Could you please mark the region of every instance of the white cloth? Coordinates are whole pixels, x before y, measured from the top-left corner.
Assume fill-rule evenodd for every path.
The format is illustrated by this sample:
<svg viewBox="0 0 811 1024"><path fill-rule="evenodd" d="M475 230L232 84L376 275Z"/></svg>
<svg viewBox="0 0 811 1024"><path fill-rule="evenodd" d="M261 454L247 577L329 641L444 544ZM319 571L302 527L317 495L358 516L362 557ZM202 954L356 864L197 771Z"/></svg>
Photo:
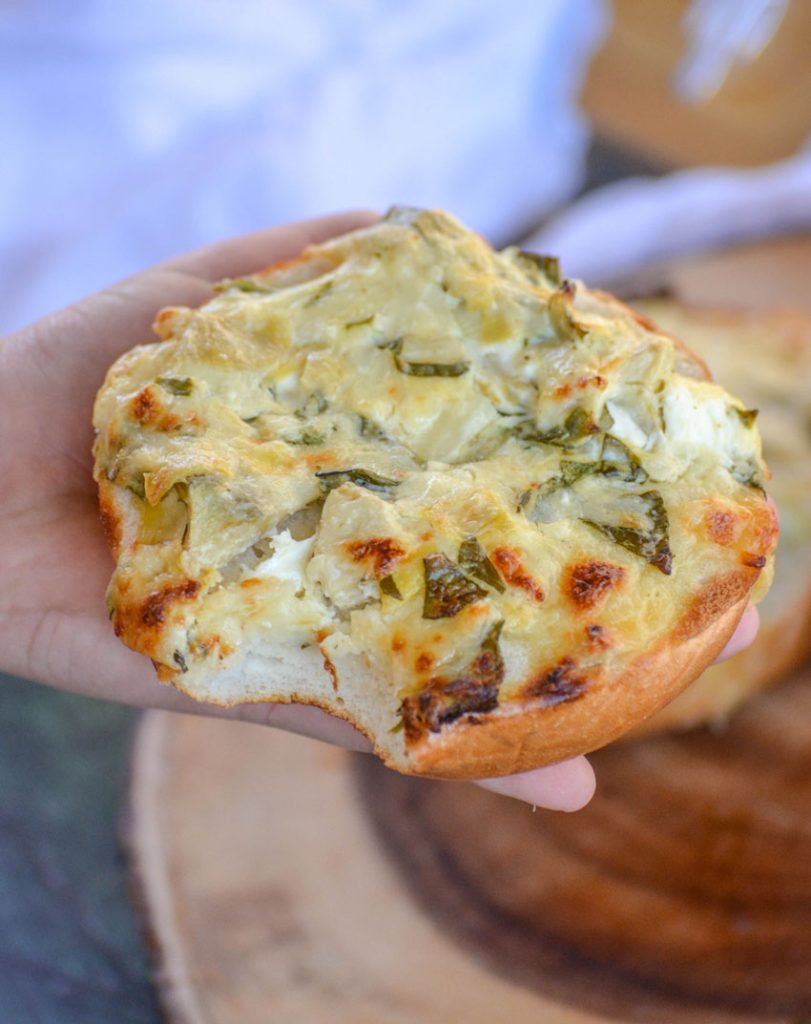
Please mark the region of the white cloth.
<svg viewBox="0 0 811 1024"><path fill-rule="evenodd" d="M685 170L655 180L627 179L595 190L557 216L524 243L527 248L560 255L565 273L592 283L608 282L651 263L741 242L811 227L811 149L782 162L753 170L731 170L704 168Z"/></svg>
<svg viewBox="0 0 811 1024"><path fill-rule="evenodd" d="M0 330L10 330L140 268L203 243L291 219L354 206L384 209L393 203L445 206L483 232L502 241L572 194L581 179L587 130L574 104L583 69L605 26L605 0L456 0L448 5L426 0L159 0L8 1L0 10Z"/></svg>

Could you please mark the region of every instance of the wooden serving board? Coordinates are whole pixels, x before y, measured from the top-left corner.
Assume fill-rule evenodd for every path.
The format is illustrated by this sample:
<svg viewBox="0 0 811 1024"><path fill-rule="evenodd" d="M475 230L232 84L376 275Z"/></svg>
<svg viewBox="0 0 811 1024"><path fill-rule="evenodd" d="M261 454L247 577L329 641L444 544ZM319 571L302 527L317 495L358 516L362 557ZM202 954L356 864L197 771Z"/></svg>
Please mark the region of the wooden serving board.
<svg viewBox="0 0 811 1024"><path fill-rule="evenodd" d="M256 726L153 712L145 716L135 748L128 835L136 881L158 959L162 995L171 1024L530 1024L595 1024L608 1021L675 1024L811 1024L811 675L810 670L751 704L722 736L704 732L626 744L594 754L599 794L586 810L570 817L539 811L468 785L407 779L386 771L375 761ZM757 305L811 302L804 285L811 270L811 243L791 239L669 268L655 282L674 282L687 299Z"/></svg>
<svg viewBox="0 0 811 1024"><path fill-rule="evenodd" d="M132 789L131 852L160 964L160 980L169 1019L180 1024L510 1024L592 1024L609 1020L669 1024L797 1024L811 1014L811 675L807 674L752 704L725 734L661 738L602 751L593 757L600 784L594 803L575 816L538 811L466 784L409 779L387 771L373 759L251 725L151 712L145 718L138 738Z"/></svg>

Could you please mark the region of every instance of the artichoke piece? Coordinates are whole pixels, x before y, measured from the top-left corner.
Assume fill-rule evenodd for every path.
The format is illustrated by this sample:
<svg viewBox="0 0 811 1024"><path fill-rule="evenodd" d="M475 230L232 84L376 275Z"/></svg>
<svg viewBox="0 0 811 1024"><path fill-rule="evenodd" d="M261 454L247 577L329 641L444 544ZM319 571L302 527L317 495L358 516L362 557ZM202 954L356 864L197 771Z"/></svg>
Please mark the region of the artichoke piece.
<svg viewBox="0 0 811 1024"><path fill-rule="evenodd" d="M588 328L582 325L573 317L571 308L575 293L575 285L569 281L565 281L550 297L548 306L550 321L557 337L563 341L574 342L588 334Z"/></svg>
<svg viewBox="0 0 811 1024"><path fill-rule="evenodd" d="M352 468L352 469L316 472L315 475L328 491L336 488L345 483L353 483L379 494L390 496L395 488L399 485L399 481L388 479L366 470Z"/></svg>
<svg viewBox="0 0 811 1024"><path fill-rule="evenodd" d="M187 396L191 394L193 389L193 381L189 378L158 377L157 383L172 394L176 396Z"/></svg>

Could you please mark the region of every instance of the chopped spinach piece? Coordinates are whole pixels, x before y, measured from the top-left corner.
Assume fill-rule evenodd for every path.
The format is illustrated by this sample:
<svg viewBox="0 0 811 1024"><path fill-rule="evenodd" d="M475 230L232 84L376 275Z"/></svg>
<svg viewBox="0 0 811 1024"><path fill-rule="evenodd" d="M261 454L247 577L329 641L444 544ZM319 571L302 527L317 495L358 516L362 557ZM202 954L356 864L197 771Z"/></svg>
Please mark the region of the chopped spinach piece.
<svg viewBox="0 0 811 1024"><path fill-rule="evenodd" d="M750 462L742 466L736 466L730 472L734 479L743 485L751 487L765 494L765 489L757 466Z"/></svg>
<svg viewBox="0 0 811 1024"><path fill-rule="evenodd" d="M524 250L519 250L518 255L520 262L527 262L535 268L539 269L546 279L556 287L560 285L562 281L559 258L553 256L540 254Z"/></svg>
<svg viewBox="0 0 811 1024"><path fill-rule="evenodd" d="M616 543L642 558L666 575L670 575L672 570L672 553L669 547L669 524L666 510L660 494L656 491L650 491L637 495L647 507L647 514L651 521L651 529L645 530L640 528L601 523L588 519L581 520L602 533Z"/></svg>
<svg viewBox="0 0 811 1024"><path fill-rule="evenodd" d="M742 409L735 407L733 407L735 413L737 414L744 426L749 427L753 426L759 411L758 409Z"/></svg>
<svg viewBox="0 0 811 1024"><path fill-rule="evenodd" d="M601 463L589 461L583 462L562 459L560 464L561 472L560 479L563 486L571 486L582 477L591 473L599 472Z"/></svg>
<svg viewBox="0 0 811 1024"><path fill-rule="evenodd" d="M324 444L325 439L323 435L314 430L308 429L304 429L298 437L283 439L289 444L299 446L312 446Z"/></svg>
<svg viewBox="0 0 811 1024"><path fill-rule="evenodd" d="M387 346L391 349L396 367L403 374L420 377L459 377L468 371L470 367L470 362L441 363L425 362L414 362L403 359L400 354L402 349L403 338L397 338Z"/></svg>
<svg viewBox="0 0 811 1024"><path fill-rule="evenodd" d="M304 403L294 410L293 414L299 419L307 419L326 411L328 407L328 402L324 395L319 392L314 392L308 396Z"/></svg>
<svg viewBox="0 0 811 1024"><path fill-rule="evenodd" d="M499 621L488 632L481 643L479 651L469 666L457 677L449 680L442 677L433 678L419 693L408 696L401 702L400 714L406 733L407 742L417 742L427 731L436 732L465 715L480 715L494 710L498 705L498 691L504 676L504 665L498 641L504 621Z"/></svg>
<svg viewBox="0 0 811 1024"><path fill-rule="evenodd" d="M368 325L372 323L374 319L374 313L367 318L349 322L344 325L347 330L355 327Z"/></svg>
<svg viewBox="0 0 811 1024"><path fill-rule="evenodd" d="M359 435L366 437L370 437L378 439L388 439L387 434L373 421L362 415L359 415Z"/></svg>
<svg viewBox="0 0 811 1024"><path fill-rule="evenodd" d="M425 586L423 613L424 619L436 619L455 616L467 605L487 595L486 591L463 573L460 569L443 554L435 553L423 558Z"/></svg>
<svg viewBox="0 0 811 1024"><path fill-rule="evenodd" d="M268 293L273 290L251 277L239 277L232 279L226 279L220 282L216 283L213 287L215 291L221 292L233 289L246 293L253 292Z"/></svg>
<svg viewBox="0 0 811 1024"><path fill-rule="evenodd" d="M189 378L158 377L156 382L166 390L176 396L187 396L191 394L193 389L193 381Z"/></svg>
<svg viewBox="0 0 811 1024"><path fill-rule="evenodd" d="M541 503L560 489L573 486L580 478L590 473L599 471L599 463L589 461L585 462L580 462L569 460L561 460L560 466L561 470L560 474L552 476L543 481L535 487L524 492L519 499L519 510L523 509L527 510L528 518L533 521L547 521L539 513ZM531 509L527 507L533 502Z"/></svg>
<svg viewBox="0 0 811 1024"><path fill-rule="evenodd" d="M513 427L512 432L518 439L530 443L541 443L554 445L560 447L569 447L598 432L599 428L587 410L577 407L570 412L563 424L551 428L545 431L541 430L531 421L525 420L518 423Z"/></svg>
<svg viewBox="0 0 811 1024"><path fill-rule="evenodd" d="M408 362L395 357L395 361L399 371L407 375L419 377L458 377L465 374L470 368L470 362L461 362L445 364L436 363Z"/></svg>
<svg viewBox="0 0 811 1024"><path fill-rule="evenodd" d="M643 483L647 478L647 474L641 466L639 461L633 454L626 445L611 435L607 434L603 442L599 472L603 475L611 477L618 477L629 483Z"/></svg>
<svg viewBox="0 0 811 1024"><path fill-rule="evenodd" d="M354 469L315 472L315 475L327 489L331 490L349 482L381 494L388 495L399 485L399 481L388 479L366 470Z"/></svg>
<svg viewBox="0 0 811 1024"><path fill-rule="evenodd" d="M387 575L379 580L379 586L382 593L396 600L403 600L402 595L397 586L392 575Z"/></svg>
<svg viewBox="0 0 811 1024"><path fill-rule="evenodd" d="M145 489L145 481L144 474L141 473L125 484L126 488L132 492L137 497L142 500L146 500Z"/></svg>
<svg viewBox="0 0 811 1024"><path fill-rule="evenodd" d="M461 569L485 583L499 592L504 592L505 586L500 575L480 544L475 538L471 537L464 540L460 546L458 556L458 561Z"/></svg>

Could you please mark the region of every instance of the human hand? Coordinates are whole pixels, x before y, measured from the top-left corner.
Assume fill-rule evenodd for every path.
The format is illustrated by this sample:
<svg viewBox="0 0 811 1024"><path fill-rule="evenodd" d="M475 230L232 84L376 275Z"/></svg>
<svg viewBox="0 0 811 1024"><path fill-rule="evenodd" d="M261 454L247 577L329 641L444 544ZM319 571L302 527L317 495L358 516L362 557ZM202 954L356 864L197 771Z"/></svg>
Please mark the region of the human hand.
<svg viewBox="0 0 811 1024"><path fill-rule="evenodd" d="M198 305L210 297L212 283L226 276L241 276L278 260L295 256L306 246L374 221L373 214L350 213L268 230L202 249L146 271L34 324L0 342L0 534L0 670L90 696L131 704L261 722L356 749L369 749L369 743L349 725L311 706L250 703L227 709L202 704L157 681L148 660L124 647L113 633L107 618L104 594L113 567L99 521L96 488L92 475L92 405L108 368L121 353L151 338L151 321L163 305ZM488 788L548 808L575 810L587 803L595 789L591 765L582 757L520 775L483 782ZM753 609L744 618L726 653L750 643L757 626Z"/></svg>

